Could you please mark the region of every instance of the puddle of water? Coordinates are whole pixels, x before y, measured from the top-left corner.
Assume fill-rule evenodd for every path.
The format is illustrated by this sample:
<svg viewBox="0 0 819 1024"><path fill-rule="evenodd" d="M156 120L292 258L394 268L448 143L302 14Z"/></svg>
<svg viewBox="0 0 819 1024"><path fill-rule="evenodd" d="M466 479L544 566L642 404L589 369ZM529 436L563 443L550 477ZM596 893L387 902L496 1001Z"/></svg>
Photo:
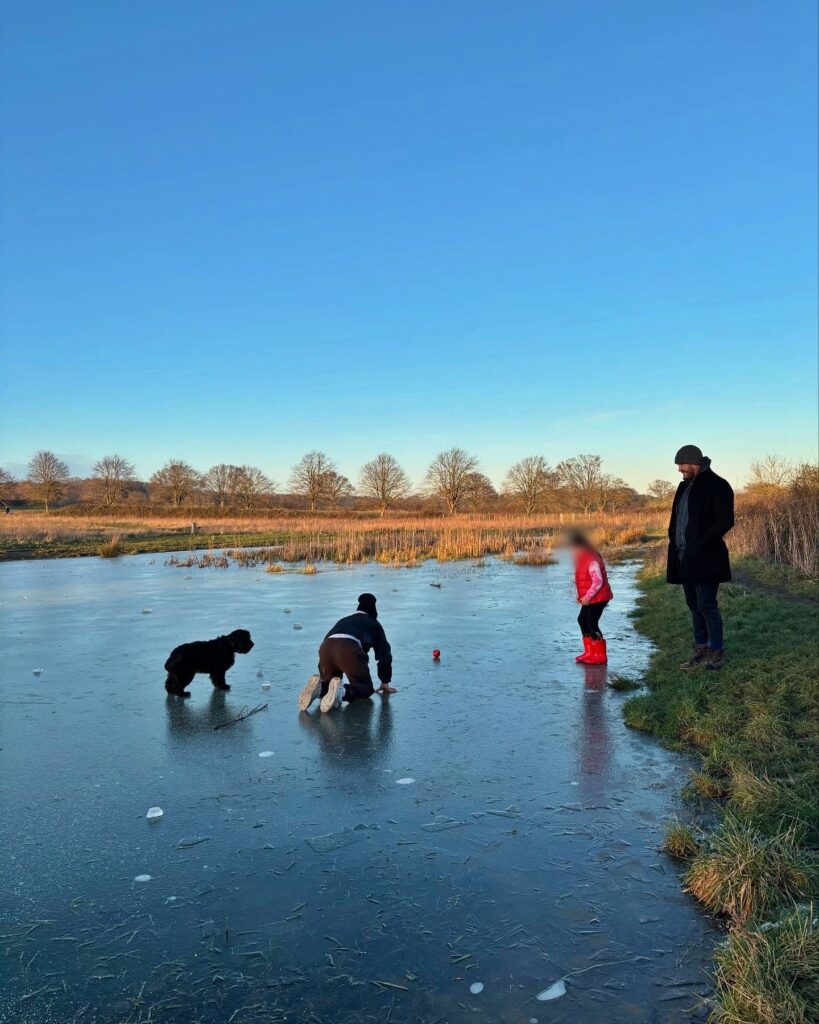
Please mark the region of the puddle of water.
<svg viewBox="0 0 819 1024"><path fill-rule="evenodd" d="M4 679L0 693L0 775L5 793L0 832L0 962L6 982L0 1012L2 1022L243 1022L289 1020L329 1022L454 1022L480 1011L496 1022L671 1022L699 1001L714 935L682 892L674 868L657 850L684 762L621 724L621 696L606 688L606 668L574 665L578 639L568 571L563 565L531 569L501 563L434 565L403 571L367 566L303 576L235 568L184 573L148 556L115 560L80 559L0 565ZM297 713L294 698L315 666L317 642L363 590L373 591L394 649L397 694L326 715ZM165 697L162 664L175 644L250 628L257 646L231 669L227 694L197 676L188 702ZM612 568L616 600L603 617L613 671L638 672L648 652L626 616L634 601L633 566ZM567 993L545 1003L535 999L563 978ZM234 725L214 729L265 701L269 707Z"/></svg>

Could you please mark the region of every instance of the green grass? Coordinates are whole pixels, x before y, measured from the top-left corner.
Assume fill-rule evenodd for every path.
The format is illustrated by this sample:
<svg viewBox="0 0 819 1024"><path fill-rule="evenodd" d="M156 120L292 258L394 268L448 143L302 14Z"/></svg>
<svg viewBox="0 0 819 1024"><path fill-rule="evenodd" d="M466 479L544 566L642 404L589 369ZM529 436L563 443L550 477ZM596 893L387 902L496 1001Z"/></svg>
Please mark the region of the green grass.
<svg viewBox="0 0 819 1024"><path fill-rule="evenodd" d="M655 575L645 575L634 622L658 647L644 680L647 688L623 705L627 725L655 734L670 746L695 749L702 762L689 779L685 794L717 811L711 832L696 836L680 822L670 826L665 847L670 854L690 859L685 882L689 891L713 912L727 917L732 932L716 963L719 1004L713 1020L746 1024L802 1024L819 1019L819 986L809 983L805 957L818 955L816 919L797 916L794 906L817 895L819 839L819 614L815 585L746 561L738 567L744 584L722 587L721 599L726 635L726 665L721 672L683 672L678 667L691 649L690 619L680 590ZM760 932L762 923L773 920L787 923Z"/></svg>

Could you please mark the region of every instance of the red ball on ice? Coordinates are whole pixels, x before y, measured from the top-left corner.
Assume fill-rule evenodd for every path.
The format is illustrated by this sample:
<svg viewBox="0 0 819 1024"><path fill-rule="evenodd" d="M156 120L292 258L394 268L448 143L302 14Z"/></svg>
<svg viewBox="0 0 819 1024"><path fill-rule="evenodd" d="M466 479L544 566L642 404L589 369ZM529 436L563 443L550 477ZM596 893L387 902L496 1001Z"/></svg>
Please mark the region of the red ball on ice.
<svg viewBox="0 0 819 1024"><path fill-rule="evenodd" d="M440 650L438 649L434 649L432 653L432 656L434 660L440 660L441 654Z"/></svg>

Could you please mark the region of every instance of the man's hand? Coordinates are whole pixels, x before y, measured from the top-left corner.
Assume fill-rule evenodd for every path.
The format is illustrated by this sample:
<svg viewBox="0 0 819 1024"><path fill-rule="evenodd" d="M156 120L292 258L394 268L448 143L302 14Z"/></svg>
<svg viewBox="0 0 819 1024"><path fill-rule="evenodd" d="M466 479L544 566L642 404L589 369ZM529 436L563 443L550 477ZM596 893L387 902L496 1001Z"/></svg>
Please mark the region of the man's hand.
<svg viewBox="0 0 819 1024"><path fill-rule="evenodd" d="M379 688L375 690L376 693L385 694L389 694L396 693L398 690L386 684L382 684Z"/></svg>

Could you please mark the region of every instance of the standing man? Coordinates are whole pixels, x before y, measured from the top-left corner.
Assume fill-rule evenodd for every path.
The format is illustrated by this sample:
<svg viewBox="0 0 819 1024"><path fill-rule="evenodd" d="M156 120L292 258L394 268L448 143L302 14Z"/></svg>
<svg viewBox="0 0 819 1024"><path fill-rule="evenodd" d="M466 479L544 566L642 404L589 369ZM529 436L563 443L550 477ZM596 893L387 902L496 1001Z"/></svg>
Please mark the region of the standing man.
<svg viewBox="0 0 819 1024"><path fill-rule="evenodd" d="M346 702L369 698L376 692L387 694L396 692L390 685L392 674L392 660L391 649L382 626L378 621L375 596L367 592L359 596L357 611L339 620L326 636L319 649L319 674L311 676L298 699L299 710L306 711L314 700L320 697L320 711L328 712ZM381 687L375 691L370 673L368 653L371 648L374 652ZM342 683L342 676L346 676L347 684Z"/></svg>
<svg viewBox="0 0 819 1024"><path fill-rule="evenodd" d="M688 670L703 666L711 670L719 670L723 664L723 625L718 603L718 590L720 583L730 581L731 573L728 550L723 538L734 526L734 495L730 485L710 469L710 461L696 445L683 445L674 458L682 478L674 498L668 532L669 541L667 571L667 582L682 585L686 601L692 616L694 639L693 655L679 667Z"/></svg>

